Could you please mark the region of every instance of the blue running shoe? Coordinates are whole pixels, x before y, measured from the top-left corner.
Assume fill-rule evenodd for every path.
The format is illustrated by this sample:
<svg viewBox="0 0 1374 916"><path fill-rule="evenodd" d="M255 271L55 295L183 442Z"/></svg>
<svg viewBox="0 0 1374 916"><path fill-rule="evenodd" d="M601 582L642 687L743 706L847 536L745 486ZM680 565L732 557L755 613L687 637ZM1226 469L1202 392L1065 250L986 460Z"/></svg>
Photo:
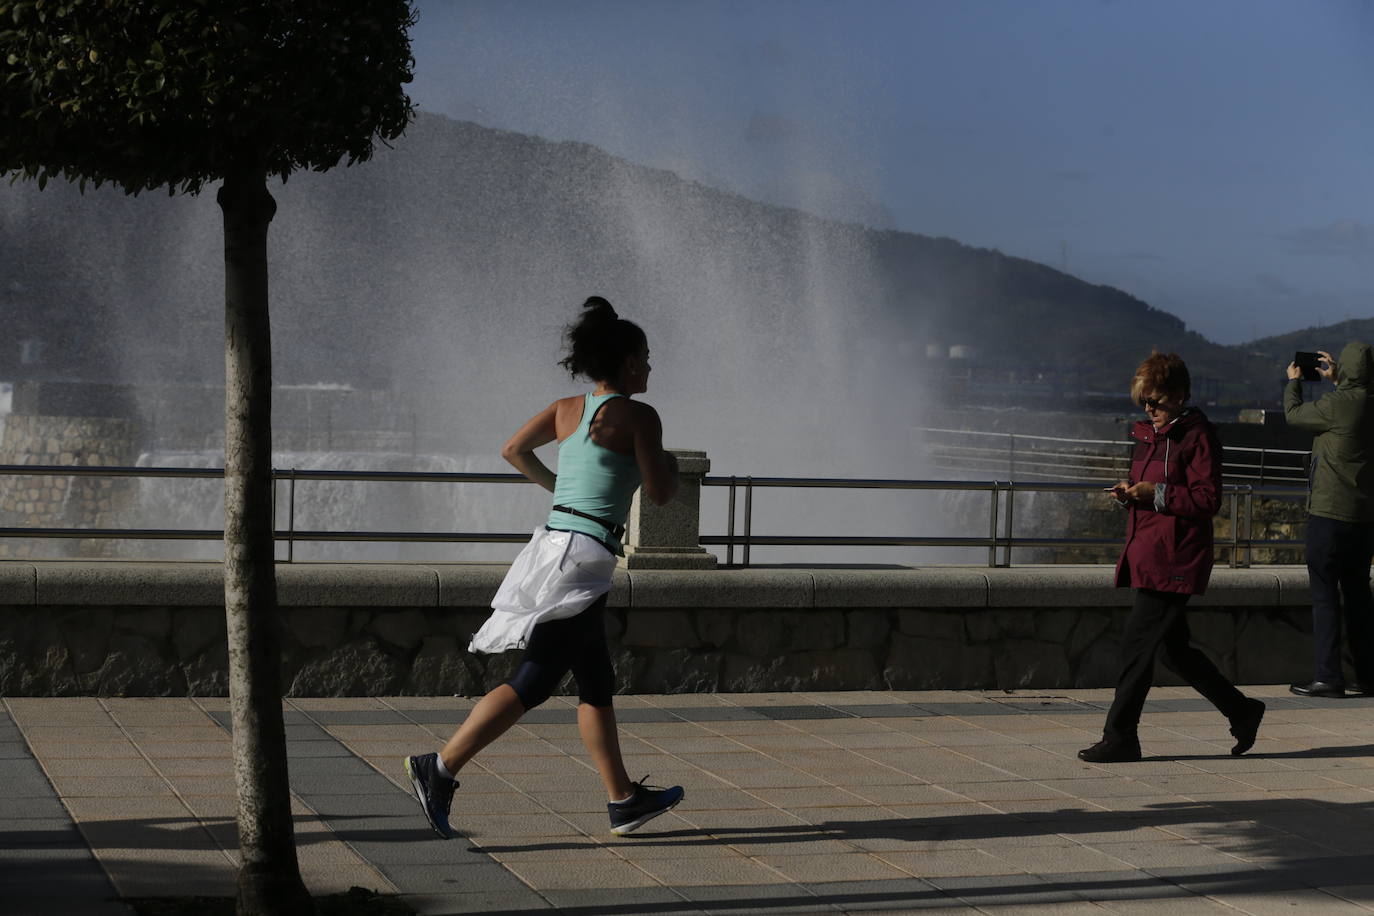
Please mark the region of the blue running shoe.
<svg viewBox="0 0 1374 916"><path fill-rule="evenodd" d="M459 781L443 777L437 770L437 753L407 757L404 762L405 771L412 783L414 793L420 804L431 827L442 838L449 839L455 836L448 821L453 797Z"/></svg>
<svg viewBox="0 0 1374 916"><path fill-rule="evenodd" d="M666 788L646 786L647 776L634 784L634 792L629 800L622 802L611 802L607 804L612 834L627 835L654 818L674 808L683 799L685 792L681 786Z"/></svg>

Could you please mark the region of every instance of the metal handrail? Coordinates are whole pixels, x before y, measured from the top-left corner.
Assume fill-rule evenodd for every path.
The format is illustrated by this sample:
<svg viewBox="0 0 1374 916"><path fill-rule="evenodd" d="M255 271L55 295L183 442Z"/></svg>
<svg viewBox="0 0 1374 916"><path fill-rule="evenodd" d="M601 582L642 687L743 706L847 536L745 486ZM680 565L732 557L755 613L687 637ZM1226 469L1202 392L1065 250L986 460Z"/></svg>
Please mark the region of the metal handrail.
<svg viewBox="0 0 1374 916"><path fill-rule="evenodd" d="M742 547L742 565L750 566L752 546L887 546L988 548L988 566L1010 566L1013 548L1114 546L1122 539L1014 536L1013 525L1016 492L1093 492L1107 482L930 480L926 479L803 477L708 477L702 479L702 486L728 488L728 518L726 535L699 535L701 545L726 547L726 564L734 565L734 547ZM770 535L754 535L753 493L755 488L859 489L986 492L991 496L987 537ZM295 530L296 481L415 482L530 484L522 474L504 473L363 471L272 469L273 482L288 481L287 528L274 530L274 539L287 543L287 561L294 557L294 542L524 543L528 532L451 532ZM1303 543L1295 540L1253 540L1253 497L1285 497L1305 495L1306 487L1239 484L1226 484L1222 489L1231 506L1232 535L1216 542L1217 547L1230 548L1232 566L1248 566L1254 546L1291 547ZM154 540L221 540L223 530L207 529L0 527L0 537ZM109 466L0 465L0 476L127 477L213 479L224 477L223 468L160 468ZM744 489L742 533L737 534L737 489Z"/></svg>
<svg viewBox="0 0 1374 916"><path fill-rule="evenodd" d="M733 565L733 547L738 544L743 547L743 566L750 566L750 546L870 546L987 547L990 567L1010 567L1012 548L1039 547L1089 547L1120 546L1125 538L1081 538L1017 536L1013 535L1014 499L1017 492L1095 492L1108 480L1089 483L1054 481L969 481L819 478L745 478L744 537L735 537L735 490L740 486L738 477L703 477L702 486L728 487L728 532L726 536L700 535L701 545L727 545L726 565ZM991 499L987 537L751 535L753 487L834 489L853 488L989 492ZM1290 497L1307 495L1307 487L1241 484L1224 484L1221 493L1230 503L1232 526L1230 536L1214 541L1215 548L1229 549L1231 567L1249 567L1255 545L1266 547L1297 547L1304 543L1296 539L1275 539L1256 542L1253 538L1254 496Z"/></svg>
<svg viewBox="0 0 1374 916"><path fill-rule="evenodd" d="M1001 431L965 430L931 427L916 427L914 431L934 435L926 439L926 454L932 466L966 473L971 470L1020 478L1030 475L1043 478L1090 480L1095 472L1103 471L1103 462L1116 467L1127 462L1132 442L1127 439L1087 439ZM1267 482L1304 481L1311 450L1224 445L1222 454L1223 476L1232 482L1253 481L1263 484ZM1075 451L1064 451L1067 446L1079 446Z"/></svg>

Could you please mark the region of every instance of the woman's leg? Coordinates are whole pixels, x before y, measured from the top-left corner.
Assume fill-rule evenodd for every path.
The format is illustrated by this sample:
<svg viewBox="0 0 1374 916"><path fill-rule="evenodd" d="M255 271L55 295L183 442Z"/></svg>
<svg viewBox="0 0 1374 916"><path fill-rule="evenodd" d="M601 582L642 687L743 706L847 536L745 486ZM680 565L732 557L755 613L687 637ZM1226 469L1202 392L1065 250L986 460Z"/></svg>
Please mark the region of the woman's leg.
<svg viewBox="0 0 1374 916"><path fill-rule="evenodd" d="M514 688L509 684L502 684L491 691L478 702L439 753L440 758L445 768L451 776L456 776L460 769L480 751L515 724L526 710Z"/></svg>
<svg viewBox="0 0 1374 916"><path fill-rule="evenodd" d="M1129 745L1138 743L1138 725L1145 699L1152 684L1155 657L1166 630L1170 614L1176 610L1171 599L1179 597L1146 589L1137 589L1133 607L1127 619L1122 639L1121 658L1122 669L1104 729L1104 740L1111 744Z"/></svg>
<svg viewBox="0 0 1374 916"><path fill-rule="evenodd" d="M577 711L578 723L581 737L601 777L609 801L620 801L629 797L635 790L624 765L618 738L618 730L613 706L598 707L586 702L580 702Z"/></svg>
<svg viewBox="0 0 1374 916"><path fill-rule="evenodd" d="M1167 625L1160 658L1164 665L1188 682L1195 690L1206 698L1228 719L1235 719L1245 714L1250 705L1242 693L1233 686L1202 651L1192 644L1186 614L1182 608L1188 596L1181 596L1183 600L1178 603L1178 612L1172 616Z"/></svg>
<svg viewBox="0 0 1374 916"><path fill-rule="evenodd" d="M580 626L579 616L540 623L532 630L520 665L512 679L492 690L477 703L440 753L440 758L450 775L454 775L481 750L505 732L527 712L547 700L569 669Z"/></svg>
<svg viewBox="0 0 1374 916"><path fill-rule="evenodd" d="M604 623L605 595L580 615L584 624L579 630L578 654L570 667L579 690L578 723L581 737L602 779L609 801L620 801L630 796L634 789L624 765L618 738L618 731L612 698L614 693L614 668L606 641Z"/></svg>

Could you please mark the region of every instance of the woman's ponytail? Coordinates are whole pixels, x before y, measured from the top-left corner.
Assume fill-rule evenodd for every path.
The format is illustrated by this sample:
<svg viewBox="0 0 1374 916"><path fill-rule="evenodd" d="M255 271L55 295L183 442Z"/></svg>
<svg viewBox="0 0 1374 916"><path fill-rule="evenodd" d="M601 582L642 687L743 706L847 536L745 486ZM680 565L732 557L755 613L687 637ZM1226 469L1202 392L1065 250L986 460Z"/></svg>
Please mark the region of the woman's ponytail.
<svg viewBox="0 0 1374 916"><path fill-rule="evenodd" d="M633 355L646 346L646 339L642 330L634 323L619 317L610 302L601 296L592 296L585 299L581 316L564 330L567 354L559 363L575 377L580 375L595 381L612 380L620 370L626 358Z"/></svg>

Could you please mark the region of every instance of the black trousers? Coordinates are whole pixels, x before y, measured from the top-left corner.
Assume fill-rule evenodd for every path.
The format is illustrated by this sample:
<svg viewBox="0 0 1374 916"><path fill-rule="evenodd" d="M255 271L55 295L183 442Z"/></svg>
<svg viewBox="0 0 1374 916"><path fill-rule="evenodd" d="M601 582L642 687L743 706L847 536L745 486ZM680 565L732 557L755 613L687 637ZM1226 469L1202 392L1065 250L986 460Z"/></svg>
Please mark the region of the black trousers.
<svg viewBox="0 0 1374 916"><path fill-rule="evenodd" d="M1206 655L1191 644L1185 606L1190 596L1138 588L1133 607L1127 619L1122 644L1122 668L1104 731L1104 738L1111 743L1136 741L1139 722L1146 696L1152 684L1156 656L1170 670L1182 677L1229 719L1246 710L1246 699L1221 673Z"/></svg>
<svg viewBox="0 0 1374 916"><path fill-rule="evenodd" d="M1345 629L1357 678L1362 685L1374 686L1374 602L1370 588L1370 567L1374 552L1374 524L1342 521L1319 516L1309 516L1306 539L1306 556L1312 599L1316 680L1337 685L1344 685L1341 658L1342 609Z"/></svg>

